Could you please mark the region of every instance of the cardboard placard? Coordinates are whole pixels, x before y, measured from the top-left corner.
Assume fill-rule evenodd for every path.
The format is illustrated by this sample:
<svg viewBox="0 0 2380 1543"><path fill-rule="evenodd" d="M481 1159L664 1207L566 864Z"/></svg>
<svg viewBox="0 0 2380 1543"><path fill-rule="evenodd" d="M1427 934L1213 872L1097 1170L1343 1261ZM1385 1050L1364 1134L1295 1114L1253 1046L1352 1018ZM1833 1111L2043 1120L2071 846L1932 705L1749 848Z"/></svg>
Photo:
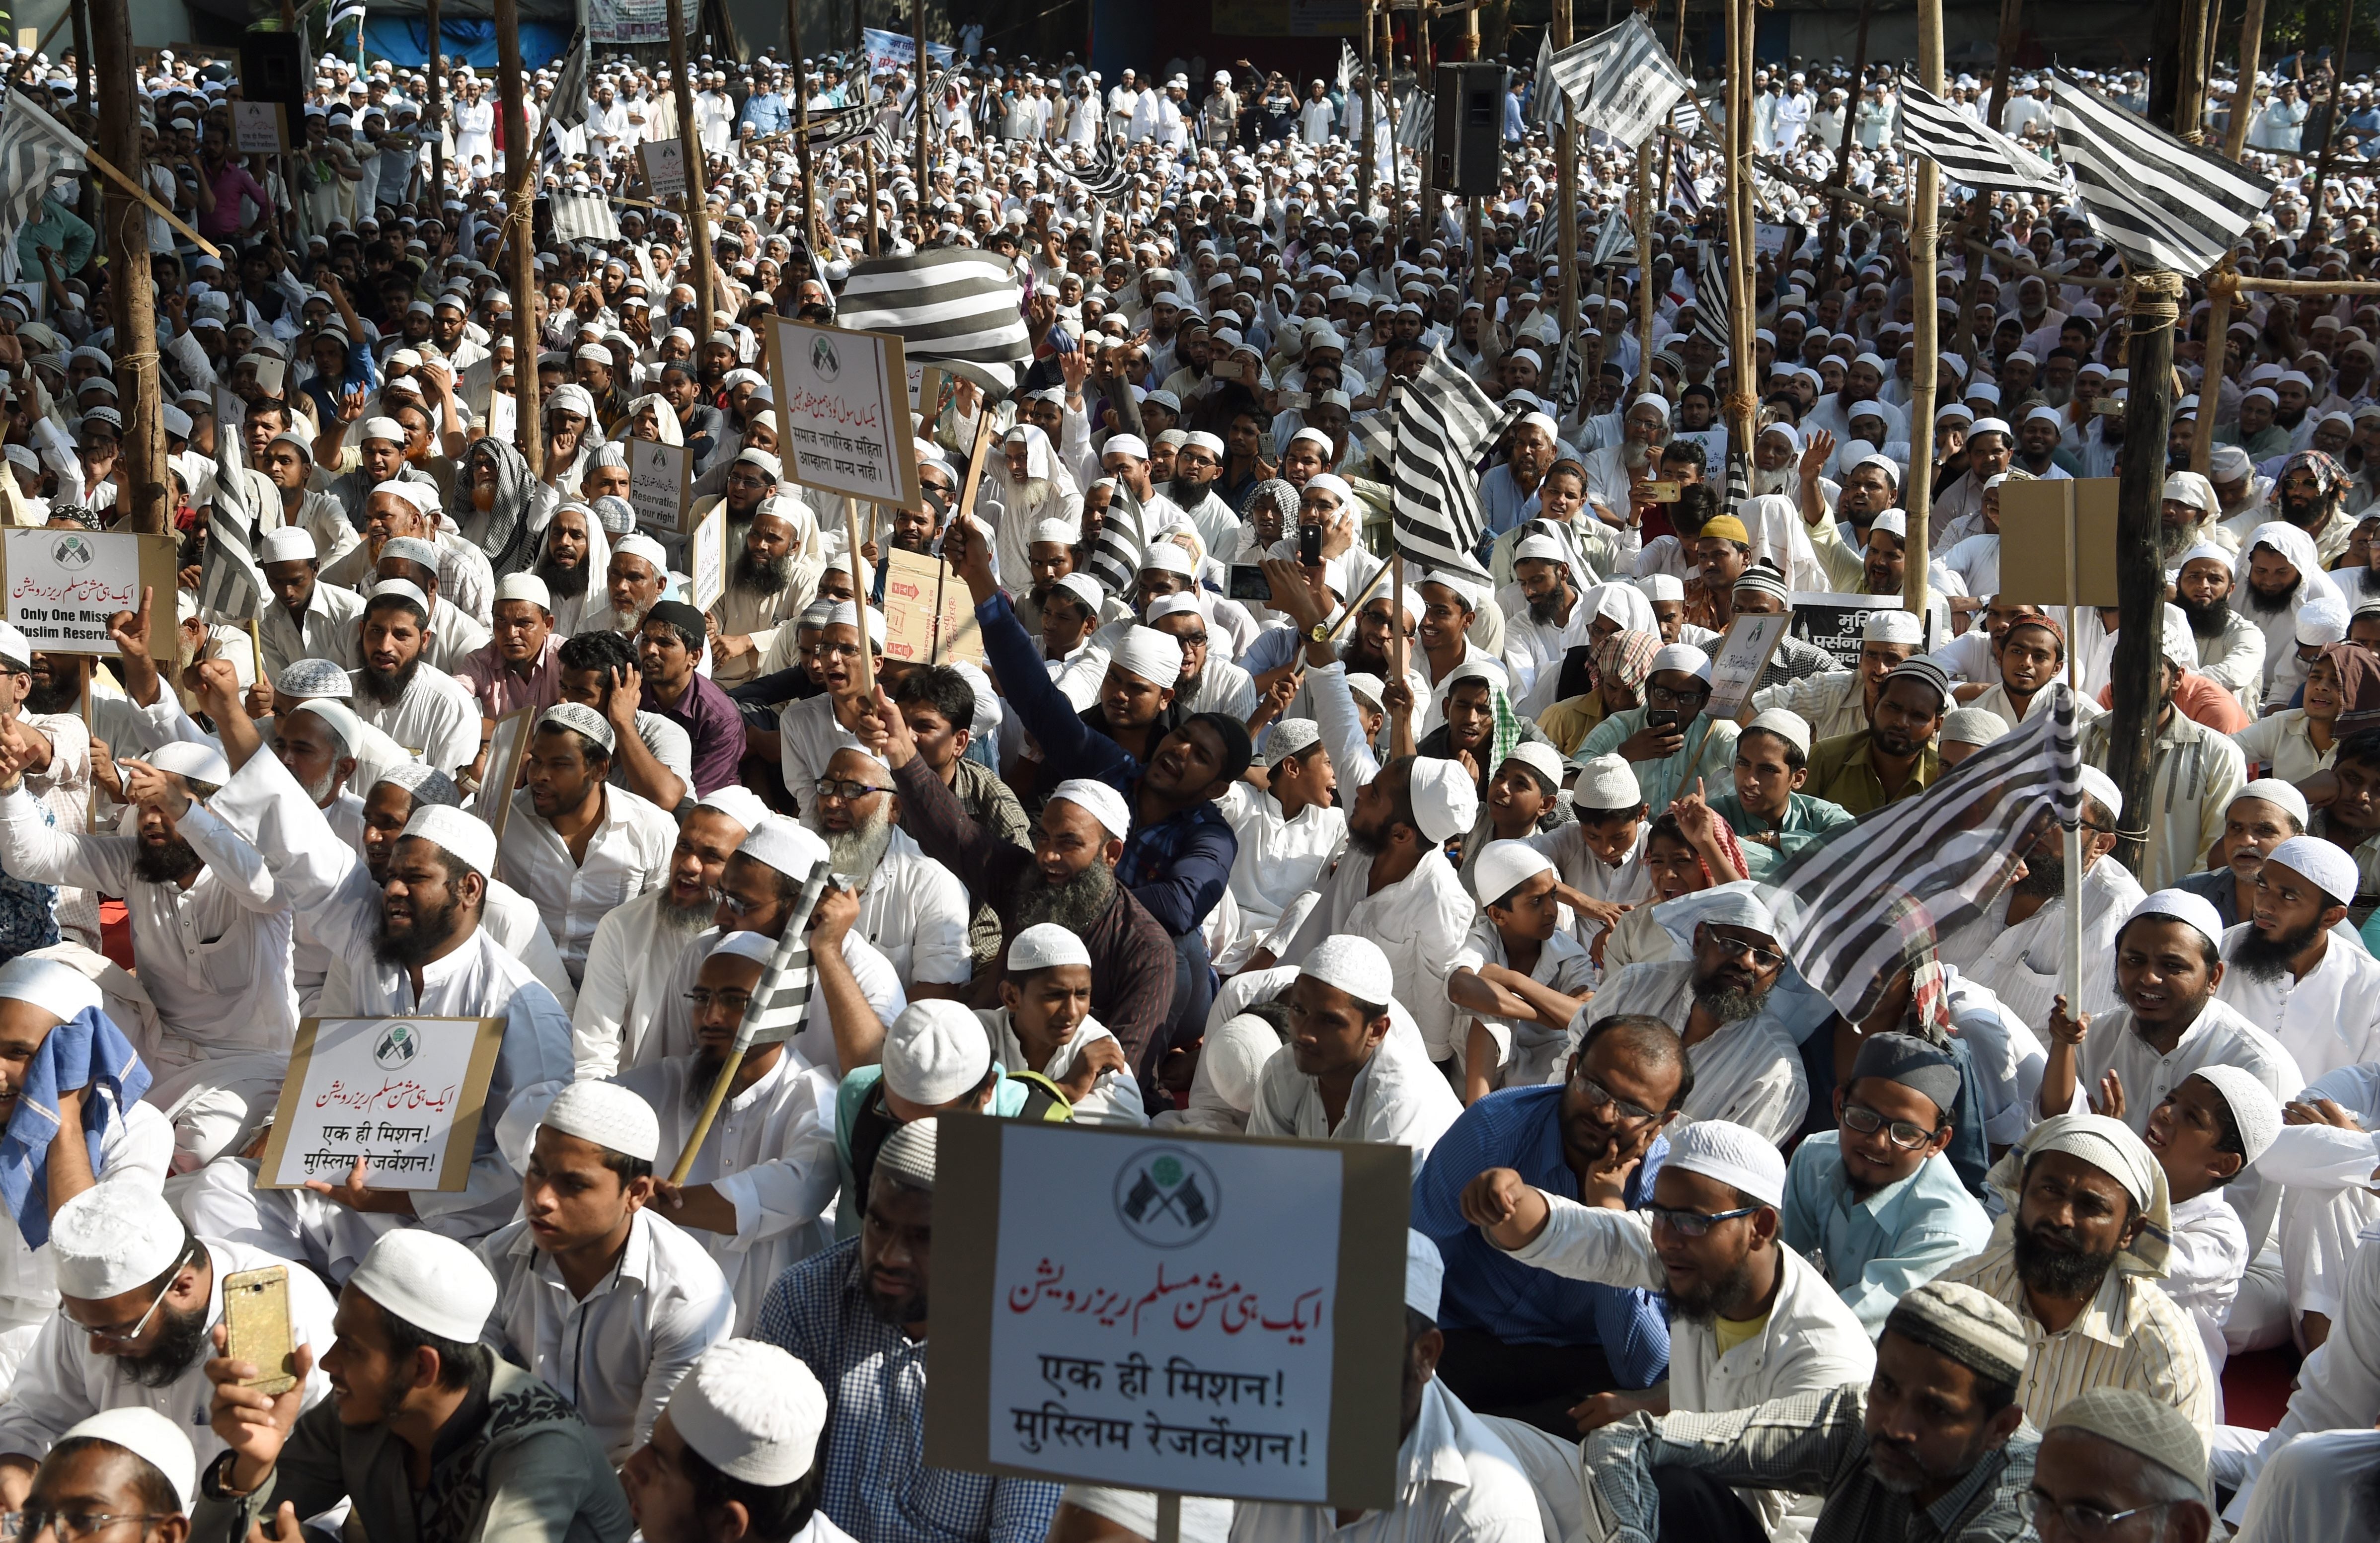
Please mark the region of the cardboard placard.
<svg viewBox="0 0 2380 1543"><path fill-rule="evenodd" d="M692 603L696 609L706 612L722 597L727 583L728 557L726 549L727 510L722 499L698 523L689 541L687 559Z"/></svg>
<svg viewBox="0 0 2380 1543"><path fill-rule="evenodd" d="M1412 1171L1408 1151L1396 1146L1221 1137L990 1120L952 1120L938 1162L934 1377L928 1382L925 1461L939 1468L1236 1499L1371 1509L1394 1503L1404 1310L1400 1294Z"/></svg>
<svg viewBox="0 0 2380 1543"><path fill-rule="evenodd" d="M516 443L518 419L518 397L513 391L492 388L490 396L485 432L487 437L507 444Z"/></svg>
<svg viewBox="0 0 2380 1543"><path fill-rule="evenodd" d="M490 737L481 782L473 811L501 838L525 757L536 708L523 707L498 717Z"/></svg>
<svg viewBox="0 0 2380 1543"><path fill-rule="evenodd" d="M1872 610L1901 609L1900 596L1795 592L1789 597L1792 608L1791 634L1826 650L1833 657L1839 669L1854 669L1858 665L1866 614ZM1918 651L1928 652L1945 639L1935 639L1932 615L1922 619L1925 641Z"/></svg>
<svg viewBox="0 0 2380 1543"><path fill-rule="evenodd" d="M504 1031L503 1019L406 1018L301 1019L257 1181L259 1188L298 1188L312 1178L340 1184L362 1156L370 1187L395 1190L454 1191L466 1187L490 1080Z"/></svg>
<svg viewBox="0 0 2380 1543"><path fill-rule="evenodd" d="M691 452L687 447L638 440L625 441L631 478L629 498L640 529L674 535L683 534L692 491Z"/></svg>
<svg viewBox="0 0 2380 1543"><path fill-rule="evenodd" d="M285 110L280 102L231 102L234 149L237 154L286 154L289 150Z"/></svg>
<svg viewBox="0 0 2380 1543"><path fill-rule="evenodd" d="M883 656L887 660L943 665L961 659L981 668L985 663L984 645L972 596L964 578L945 561L936 557L894 548L884 552L881 560L886 571L882 608L887 624Z"/></svg>
<svg viewBox="0 0 2380 1543"><path fill-rule="evenodd" d="M682 141L676 139L662 140L645 140L638 147L643 173L651 199L659 202L685 194L688 187Z"/></svg>
<svg viewBox="0 0 2380 1543"><path fill-rule="evenodd" d="M2072 480L2005 481L1999 488L2000 580L1998 593L2003 600L2043 606L2115 606L2119 604L2116 569L2119 479L2111 477ZM2075 591L2069 591L2069 521L2073 524L2073 548L2078 560Z"/></svg>
<svg viewBox="0 0 2380 1543"><path fill-rule="evenodd" d="M1704 710L1711 721L1741 721L1752 711L1752 698L1777 647L1791 627L1793 617L1786 613L1753 615L1735 615L1722 637L1710 649L1712 692Z"/></svg>
<svg viewBox="0 0 2380 1543"><path fill-rule="evenodd" d="M900 339L889 333L859 332L770 318L771 367L779 449L787 479L864 501L919 510L923 501L914 450L907 370Z"/></svg>
<svg viewBox="0 0 2380 1543"><path fill-rule="evenodd" d="M176 540L168 536L41 528L9 529L0 544L0 583L5 583L5 605L0 605L0 618L22 630L32 648L45 652L112 656L117 652L107 629L115 613L139 610L143 586L152 590L153 624L169 629L178 579Z"/></svg>

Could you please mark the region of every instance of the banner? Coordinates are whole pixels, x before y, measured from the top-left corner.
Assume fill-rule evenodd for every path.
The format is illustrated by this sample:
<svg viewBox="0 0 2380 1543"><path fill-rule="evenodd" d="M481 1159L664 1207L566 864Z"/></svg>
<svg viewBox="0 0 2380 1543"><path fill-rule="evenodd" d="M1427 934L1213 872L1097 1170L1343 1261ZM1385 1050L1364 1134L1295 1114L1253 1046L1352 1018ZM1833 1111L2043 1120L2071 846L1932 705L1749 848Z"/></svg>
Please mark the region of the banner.
<svg viewBox="0 0 2380 1543"><path fill-rule="evenodd" d="M1858 669L1866 614L1876 609L1899 609L1902 603L1900 595L1881 595L1795 592L1789 597L1792 609L1791 635L1827 650L1834 658L1839 669ZM1925 619L1926 638L1919 652L1929 652L1936 645L1931 615Z"/></svg>
<svg viewBox="0 0 2380 1543"><path fill-rule="evenodd" d="M393 1018L305 1019L301 1020L259 1175L259 1187L299 1188L311 1179L342 1184L361 1159L371 1187L406 1190L459 1190L465 1187L505 1021L502 1019Z"/></svg>
<svg viewBox="0 0 2380 1543"><path fill-rule="evenodd" d="M876 503L919 509L922 496L917 472L906 365L900 339L888 333L827 327L771 318L770 356L780 451L785 476L797 484Z"/></svg>
<svg viewBox="0 0 2380 1543"><path fill-rule="evenodd" d="M623 44L667 43L669 33L667 12L662 0L588 0L586 11L588 38L591 42ZM698 0L684 0L681 8L684 30L690 40L700 32Z"/></svg>
<svg viewBox="0 0 2380 1543"><path fill-rule="evenodd" d="M870 63L871 74L881 74L895 68L905 68L913 65L916 57L916 41L911 35L877 29L863 29L863 42ZM932 64L944 66L952 65L955 56L953 46L930 40L927 43L928 58Z"/></svg>
<svg viewBox="0 0 2380 1543"><path fill-rule="evenodd" d="M176 541L171 536L37 528L8 530L1 551L6 599L0 617L22 631L33 649L47 652L113 656L117 652L109 633L110 620L118 612L138 611L144 586L153 591L152 610L161 617L177 591Z"/></svg>
<svg viewBox="0 0 2380 1543"><path fill-rule="evenodd" d="M947 562L935 557L895 548L884 552L885 579L882 608L887 621L883 657L889 661L945 665L960 659L983 669L987 659L970 591L963 578Z"/></svg>

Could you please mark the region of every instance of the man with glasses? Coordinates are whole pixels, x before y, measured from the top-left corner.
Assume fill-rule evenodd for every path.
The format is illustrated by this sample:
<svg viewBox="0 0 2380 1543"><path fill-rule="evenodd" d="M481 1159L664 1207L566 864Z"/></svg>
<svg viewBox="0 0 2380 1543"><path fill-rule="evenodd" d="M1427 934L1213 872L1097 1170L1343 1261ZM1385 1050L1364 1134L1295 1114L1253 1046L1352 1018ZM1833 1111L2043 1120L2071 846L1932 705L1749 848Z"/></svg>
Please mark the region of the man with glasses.
<svg viewBox="0 0 2380 1543"><path fill-rule="evenodd" d="M968 940L969 909L965 888L952 872L924 851L901 826L901 802L886 762L864 749L838 749L806 799L802 823L826 842L832 873L861 894L856 931L890 962L908 997L959 997L974 974Z"/></svg>
<svg viewBox="0 0 2380 1543"><path fill-rule="evenodd" d="M1599 1395L1575 1412L1581 1435L1639 1414L1717 1414L1868 1380L1877 1365L1867 1330L1819 1272L1782 1243L1778 1231L1787 1176L1785 1162L1767 1135L1730 1122L1707 1119L1673 1133L1648 1205L1630 1206L1623 1192L1632 1161L1599 1163L1581 1186L1581 1199L1539 1190L1512 1169L1490 1169L1465 1186L1463 1215L1515 1261L1574 1280L1666 1292L1670 1319L1670 1373L1666 1392ZM1773 1490L1738 1491L1742 1522L1773 1530L1787 1513L1786 1500ZM1714 1485L1704 1501L1721 1516L1732 1514Z"/></svg>
<svg viewBox="0 0 2380 1543"><path fill-rule="evenodd" d="M87 1189L57 1208L49 1236L61 1296L56 1311L36 1337L0 1404L0 1512L25 1504L39 1464L78 1422L114 1409L163 1410L209 1461L224 1447L206 1423L213 1389L203 1369L211 1330L223 1317L222 1280L225 1275L289 1262L250 1246L194 1238L161 1194L131 1186ZM292 1268L288 1285L292 1343L322 1348L332 1343L333 1299L315 1275ZM301 1403L311 1405L328 1392L328 1378L317 1368L307 1379Z"/></svg>
<svg viewBox="0 0 2380 1543"><path fill-rule="evenodd" d="M1646 1204L1669 1149L1662 1132L1694 1086L1694 1072L1675 1032L1658 1018L1622 1014L1590 1024L1558 1085L1510 1090L1471 1104L1439 1139L1415 1186L1413 1226L1438 1241L1447 1271L1439 1324L1447 1341L1439 1373L1468 1406L1576 1440L1577 1425L1570 1411L1596 1394L1653 1387L1666 1376L1670 1332L1661 1304L1650 1290L1566 1280L1518 1263L1486 1240L1462 1212L1461 1195L1485 1169L1509 1168L1542 1189L1584 1198L1597 1174L1625 1166L1620 1195L1629 1206Z"/></svg>
<svg viewBox="0 0 2380 1543"><path fill-rule="evenodd" d="M1257 709L1258 694L1250 673L1226 657L1217 657L1213 650L1215 630L1194 594L1183 593L1165 596L1148 605L1146 625L1172 636L1182 646L1182 667L1173 688L1175 700L1184 713L1218 712L1246 721Z"/></svg>
<svg viewBox="0 0 2380 1543"><path fill-rule="evenodd" d="M171 1419L147 1407L127 1407L90 1416L70 1428L33 1477L30 1491L0 1512L0 1537L30 1543L47 1535L61 1543L186 1543L192 1534L188 1515L199 1469L190 1437Z"/></svg>
<svg viewBox="0 0 2380 1543"><path fill-rule="evenodd" d="M1886 1031L1864 1040L1844 1084L1832 1094L1838 1130L1809 1135L1795 1151L1789 1170L1779 1236L1827 1277L1870 1332L1881 1332L1897 1299L1955 1262L1981 1250L1990 1239L1991 1219L1963 1187L1947 1154L1962 1079L1951 1054L1912 1035Z"/></svg>
<svg viewBox="0 0 2380 1543"><path fill-rule="evenodd" d="M1912 657L1891 669L1877 693L1869 729L1815 743L1810 752L1808 790L1857 816L1899 800L1915 796L1938 779L1944 770L1934 741L1951 700L1947 675L1928 657Z"/></svg>
<svg viewBox="0 0 2380 1543"><path fill-rule="evenodd" d="M1572 760L1578 765L1606 753L1618 753L1631 764L1648 809L1662 811L1680 794L1692 791L1698 778L1713 791L1728 787L1738 729L1732 722L1714 722L1702 716L1711 692L1709 657L1692 645L1671 644L1655 653L1643 705L1609 715L1588 733Z"/></svg>
<svg viewBox="0 0 2380 1543"><path fill-rule="evenodd" d="M1858 662L1854 670L1828 669L1784 685L1766 687L1755 693L1755 705L1763 710L1778 706L1795 713L1809 722L1811 738L1817 742L1869 728L1877 696L1888 673L1918 652L1923 638L1922 626L1913 613L1898 609L1877 609L1864 617Z"/></svg>
<svg viewBox="0 0 2380 1543"><path fill-rule="evenodd" d="M2018 1496L2019 1511L2043 1543L2078 1543L2082 1539L2153 1538L2161 1543L2194 1543L2210 1536L2215 1516L2207 1466L2204 1428L2168 1404L2136 1390L2105 1387L2084 1392L2046 1420L2035 1457L2033 1483Z"/></svg>

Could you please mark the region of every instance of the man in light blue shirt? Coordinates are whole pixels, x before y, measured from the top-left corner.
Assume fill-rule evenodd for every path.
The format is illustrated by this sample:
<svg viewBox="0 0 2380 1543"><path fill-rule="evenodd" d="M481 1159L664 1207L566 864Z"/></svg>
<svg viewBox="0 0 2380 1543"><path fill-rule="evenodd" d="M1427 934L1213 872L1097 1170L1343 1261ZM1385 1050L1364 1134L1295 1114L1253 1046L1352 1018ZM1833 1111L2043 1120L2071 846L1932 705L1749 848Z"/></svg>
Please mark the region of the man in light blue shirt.
<svg viewBox="0 0 2380 1543"><path fill-rule="evenodd" d="M1871 1333L1880 1332L1896 1300L1953 1264L1982 1250L1991 1235L1990 1217L1964 1187L1945 1151L1953 1133L1949 1113L1957 1104L1961 1079L1950 1054L1914 1035L1890 1032L1869 1035L1861 1045L1848 1079L1834 1093L1838 1130L1811 1135L1794 1151L1779 1235L1820 1270Z"/></svg>

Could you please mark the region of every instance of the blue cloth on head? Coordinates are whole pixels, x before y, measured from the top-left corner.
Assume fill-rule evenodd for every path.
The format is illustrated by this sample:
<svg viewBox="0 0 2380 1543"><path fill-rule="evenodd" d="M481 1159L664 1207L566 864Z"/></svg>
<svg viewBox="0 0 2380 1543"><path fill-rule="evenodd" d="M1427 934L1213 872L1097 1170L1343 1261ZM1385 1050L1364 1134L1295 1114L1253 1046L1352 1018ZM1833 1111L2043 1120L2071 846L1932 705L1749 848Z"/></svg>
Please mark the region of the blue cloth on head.
<svg viewBox="0 0 2380 1543"><path fill-rule="evenodd" d="M59 1131L58 1100L61 1091L96 1090L83 1103L82 1120L93 1173L99 1173L103 1142L111 1126L148 1090L153 1079L129 1041L103 1012L89 1007L49 1032L29 1061L14 1114L0 1137L0 1196L29 1248L38 1249L47 1242L50 1225L45 1175L51 1143Z"/></svg>

